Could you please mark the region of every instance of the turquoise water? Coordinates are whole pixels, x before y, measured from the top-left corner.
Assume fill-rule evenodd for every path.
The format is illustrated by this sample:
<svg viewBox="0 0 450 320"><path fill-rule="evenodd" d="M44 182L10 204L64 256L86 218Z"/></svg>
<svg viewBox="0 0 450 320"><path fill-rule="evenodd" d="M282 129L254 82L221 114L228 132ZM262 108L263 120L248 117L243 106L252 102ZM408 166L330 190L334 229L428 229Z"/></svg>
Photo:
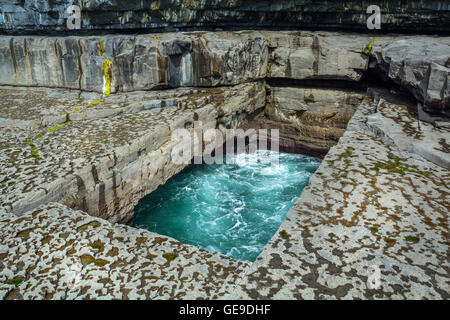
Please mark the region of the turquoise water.
<svg viewBox="0 0 450 320"><path fill-rule="evenodd" d="M310 177L320 165L320 160L302 155L279 153L279 167L272 167L268 161L269 157L278 155L270 151L259 151L253 155L237 155L233 163L206 165L191 165L148 196L144 197L136 207L133 221L136 227L143 228L156 233L172 237L183 243L190 244L212 251L219 252L236 259L254 261L281 224L287 213L308 183Z"/></svg>

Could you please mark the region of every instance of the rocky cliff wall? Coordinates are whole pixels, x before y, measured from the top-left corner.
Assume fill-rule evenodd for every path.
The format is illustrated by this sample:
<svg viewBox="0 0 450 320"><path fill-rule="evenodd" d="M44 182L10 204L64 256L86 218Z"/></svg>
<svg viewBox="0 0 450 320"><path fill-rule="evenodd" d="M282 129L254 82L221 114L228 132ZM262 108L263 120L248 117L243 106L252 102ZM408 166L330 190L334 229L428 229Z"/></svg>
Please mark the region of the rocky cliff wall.
<svg viewBox="0 0 450 320"><path fill-rule="evenodd" d="M4 32L48 32L67 31L66 20L69 15L66 10L72 3L81 7L82 29L75 32L83 32L95 30L115 30L125 31L129 30L164 31L173 31L177 29L258 28L325 29L367 31L366 22L369 15L366 13L367 7L374 4L379 5L382 14L381 19L383 31L404 32L435 32L450 33L450 5L448 1L437 0L387 1L359 1L355 0L337 1L287 0L270 1L266 0L202 0L198 1L184 0L130 0L126 1L108 0L0 0L0 29Z"/></svg>
<svg viewBox="0 0 450 320"><path fill-rule="evenodd" d="M380 36L373 44L368 35L362 35L322 32L297 32L242 31L238 32L210 32L151 34L132 36L49 37L31 36L0 36L0 85L57 87L99 92L105 91L105 77L109 78L108 87L111 93L192 86L208 87L234 85L265 79L282 79L304 81L316 81L314 86L321 86L323 80L342 81L350 87L357 82L370 70L374 70L378 77L395 82L431 111L448 114L450 103L449 80L450 68L450 37L412 36ZM371 42L371 50L366 50Z"/></svg>
<svg viewBox="0 0 450 320"><path fill-rule="evenodd" d="M345 90L340 90L297 87L276 87L272 85L263 116L256 119L258 127L267 128L279 128L280 148L285 151L308 154L319 157L323 157L331 147L335 145L346 130L347 124L360 104L364 93Z"/></svg>

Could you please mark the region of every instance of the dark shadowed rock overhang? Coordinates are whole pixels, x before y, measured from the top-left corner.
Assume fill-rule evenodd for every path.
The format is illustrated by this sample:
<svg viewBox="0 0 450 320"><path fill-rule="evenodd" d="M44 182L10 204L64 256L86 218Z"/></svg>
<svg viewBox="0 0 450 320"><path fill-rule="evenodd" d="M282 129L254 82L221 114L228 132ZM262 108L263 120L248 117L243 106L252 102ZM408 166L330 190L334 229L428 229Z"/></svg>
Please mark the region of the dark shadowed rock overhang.
<svg viewBox="0 0 450 320"><path fill-rule="evenodd" d="M63 31L67 32L66 20L69 15L66 10L72 4L80 6L82 19L82 29L71 32L77 34L95 31L152 32L158 31L162 32L182 30L203 29L215 30L220 29L306 29L367 31L366 22L369 16L366 12L369 5L378 5L381 10L382 32L441 33L448 34L450 29L450 3L446 1L402 1L398 0L388 1L358 1L354 0L340 1L282 0L278 1L242 0L237 1L215 0L198 1L178 0L130 0L126 1L108 0L71 0L67 1L55 0L29 1L0 0L0 31L7 33L54 33Z"/></svg>

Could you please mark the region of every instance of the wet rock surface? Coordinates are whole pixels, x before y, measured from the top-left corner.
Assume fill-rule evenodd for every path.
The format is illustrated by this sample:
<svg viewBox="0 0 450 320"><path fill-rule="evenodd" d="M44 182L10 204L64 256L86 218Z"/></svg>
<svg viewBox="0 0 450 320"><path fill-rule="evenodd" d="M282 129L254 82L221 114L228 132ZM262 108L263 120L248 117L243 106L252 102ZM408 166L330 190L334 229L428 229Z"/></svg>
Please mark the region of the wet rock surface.
<svg viewBox="0 0 450 320"><path fill-rule="evenodd" d="M369 16L366 11L371 2L350 0L342 1L284 0L277 1L243 0L234 1L218 0L195 1L181 0L129 0L125 2L113 0L30 1L2 0L0 4L0 30L7 32L40 32L49 34L59 31L67 31L66 20L70 15L65 11L73 3L81 8L81 32L104 30L126 31L143 29L157 31L170 31L175 29L207 28L211 29L222 28L226 29L241 28L287 28L302 29L307 28L367 31L366 21ZM397 32L448 32L450 17L450 7L447 1L429 1L419 0L407 1L393 0L386 2L378 2L382 16L381 20L383 30Z"/></svg>

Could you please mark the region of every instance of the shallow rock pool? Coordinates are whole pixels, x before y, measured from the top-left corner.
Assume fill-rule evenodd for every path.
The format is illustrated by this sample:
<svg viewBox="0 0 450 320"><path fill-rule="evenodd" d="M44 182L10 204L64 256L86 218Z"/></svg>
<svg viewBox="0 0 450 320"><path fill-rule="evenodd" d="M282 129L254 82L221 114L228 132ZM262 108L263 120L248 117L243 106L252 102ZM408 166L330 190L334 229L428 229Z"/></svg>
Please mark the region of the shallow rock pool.
<svg viewBox="0 0 450 320"><path fill-rule="evenodd" d="M277 153L270 151L258 151L251 155L245 154L235 155L233 161L229 161L225 164L201 165L191 165L148 196L144 197L135 208L134 225L162 235L173 237L183 243L222 253L235 259L254 261L277 230L288 212L307 184L310 177L320 165L319 159L297 154ZM269 161L279 154L279 165L275 166Z"/></svg>

